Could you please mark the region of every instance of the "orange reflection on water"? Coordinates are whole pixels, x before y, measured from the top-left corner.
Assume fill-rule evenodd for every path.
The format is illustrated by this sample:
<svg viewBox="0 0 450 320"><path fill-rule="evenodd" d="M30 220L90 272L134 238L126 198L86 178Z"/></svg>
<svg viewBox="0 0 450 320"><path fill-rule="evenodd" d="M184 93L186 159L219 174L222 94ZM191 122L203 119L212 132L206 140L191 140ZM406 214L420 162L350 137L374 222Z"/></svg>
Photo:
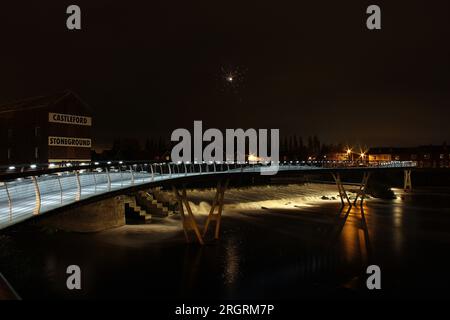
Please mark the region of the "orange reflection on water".
<svg viewBox="0 0 450 320"><path fill-rule="evenodd" d="M370 259L370 242L366 219L370 210L364 202L363 207L352 207L343 228L342 227L341 235L342 251L346 262L351 263L357 261L361 261L366 265Z"/></svg>

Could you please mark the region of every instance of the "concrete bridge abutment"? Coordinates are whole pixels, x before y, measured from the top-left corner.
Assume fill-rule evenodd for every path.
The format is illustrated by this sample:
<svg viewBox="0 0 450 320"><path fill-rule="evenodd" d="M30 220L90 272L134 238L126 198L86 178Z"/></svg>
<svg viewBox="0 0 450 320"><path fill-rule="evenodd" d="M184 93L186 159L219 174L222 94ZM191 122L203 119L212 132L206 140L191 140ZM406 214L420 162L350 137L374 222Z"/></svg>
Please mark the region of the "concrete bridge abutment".
<svg viewBox="0 0 450 320"><path fill-rule="evenodd" d="M125 225L125 213L124 196L121 195L108 198L91 203L83 204L79 206L67 209L59 213L47 216L38 223L41 225L54 228L65 231L74 232L96 232Z"/></svg>

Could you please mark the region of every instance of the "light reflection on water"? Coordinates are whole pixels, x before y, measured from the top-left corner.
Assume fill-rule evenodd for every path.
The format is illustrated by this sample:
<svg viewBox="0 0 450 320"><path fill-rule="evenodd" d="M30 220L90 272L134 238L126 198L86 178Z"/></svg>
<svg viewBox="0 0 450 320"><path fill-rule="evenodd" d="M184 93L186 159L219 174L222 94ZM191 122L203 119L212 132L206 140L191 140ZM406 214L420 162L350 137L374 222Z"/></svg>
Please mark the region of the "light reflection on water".
<svg viewBox="0 0 450 320"><path fill-rule="evenodd" d="M358 255L359 251L358 236L358 230L353 226L345 225L341 232L342 248L343 258L344 256L347 263L351 263Z"/></svg>
<svg viewBox="0 0 450 320"><path fill-rule="evenodd" d="M234 284L238 280L239 274L239 270L240 256L239 247L236 238L232 238L228 240L227 239L227 243L225 247L226 253L225 262L224 275L225 284L229 286Z"/></svg>
<svg viewBox="0 0 450 320"><path fill-rule="evenodd" d="M449 258L440 255L442 246L450 243L450 215L432 213L449 211L447 205L450 195L441 192L431 207L414 193L407 194L394 190L399 197L395 200L369 199L362 208L353 208L346 218L346 211L339 212L339 201L319 199L325 194L330 199L337 193L333 186L312 186L310 191L297 187L283 187L279 193L276 188L254 189L230 192L224 212L222 235L219 242L209 242L203 247L185 244L179 222L175 219L145 226L128 226L96 234L77 234L57 233L53 235L36 233L14 235L18 248L32 261L23 265L16 263L13 268L34 270L29 277L12 277L23 297L78 297L76 292L67 292L64 286L65 265L79 264L86 277L85 290L80 297L143 297L156 298L193 297L256 298L261 297L292 298L312 294L330 294L342 289L364 293L365 267L372 263L381 265L385 273L385 287L395 291L412 285L406 280L431 270L441 276L433 264L422 264L431 257L438 257L443 271L450 267ZM194 194L198 201L207 201L212 194L205 192ZM426 283L432 288L447 285L441 282ZM438 226L442 232L437 240L434 231ZM294 197L300 189L302 194L299 198ZM434 194L425 192L427 199ZM421 242L416 238L420 230ZM203 222L204 214L197 219ZM203 204L196 209L208 207ZM268 207L261 209L261 203ZM442 210L435 212L436 206Z"/></svg>

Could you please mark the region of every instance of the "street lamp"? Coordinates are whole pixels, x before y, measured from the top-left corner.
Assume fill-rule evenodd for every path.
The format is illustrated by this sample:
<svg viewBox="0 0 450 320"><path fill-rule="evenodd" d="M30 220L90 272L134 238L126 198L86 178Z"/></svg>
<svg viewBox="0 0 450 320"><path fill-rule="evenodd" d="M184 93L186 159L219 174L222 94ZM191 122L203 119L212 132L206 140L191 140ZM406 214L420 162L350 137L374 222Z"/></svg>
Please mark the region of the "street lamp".
<svg viewBox="0 0 450 320"><path fill-rule="evenodd" d="M364 161L365 155L364 151L363 153L362 151L360 155L362 160L363 161Z"/></svg>
<svg viewBox="0 0 450 320"><path fill-rule="evenodd" d="M352 151L350 148L347 148L347 149L346 153L347 151L347 156L348 160L352 160L353 162Z"/></svg>

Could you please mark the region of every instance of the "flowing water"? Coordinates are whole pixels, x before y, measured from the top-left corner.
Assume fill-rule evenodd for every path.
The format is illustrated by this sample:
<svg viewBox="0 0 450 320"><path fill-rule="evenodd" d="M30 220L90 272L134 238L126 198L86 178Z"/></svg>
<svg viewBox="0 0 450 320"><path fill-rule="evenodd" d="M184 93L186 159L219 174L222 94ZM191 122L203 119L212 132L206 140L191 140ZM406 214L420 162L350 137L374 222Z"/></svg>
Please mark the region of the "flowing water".
<svg viewBox="0 0 450 320"><path fill-rule="evenodd" d="M327 297L426 298L448 298L450 261L450 189L419 189L409 193L394 189L398 199L392 200L368 199L362 208L354 208L346 215L346 208L340 213L340 203L335 186L316 184L302 186L294 185L259 187L227 191L220 241L208 240L205 246L186 244L178 216L155 220L151 224L127 226L92 234L39 231L33 228L22 228L2 236L0 262L1 271L24 299L37 298L142 298L157 299L190 298L223 298L227 299ZM189 193L198 223L203 224L213 191L193 191ZM371 264L380 265L382 290L375 293L366 289L366 267ZM79 265L82 273L82 290L68 290L66 286L66 268L70 265Z"/></svg>

